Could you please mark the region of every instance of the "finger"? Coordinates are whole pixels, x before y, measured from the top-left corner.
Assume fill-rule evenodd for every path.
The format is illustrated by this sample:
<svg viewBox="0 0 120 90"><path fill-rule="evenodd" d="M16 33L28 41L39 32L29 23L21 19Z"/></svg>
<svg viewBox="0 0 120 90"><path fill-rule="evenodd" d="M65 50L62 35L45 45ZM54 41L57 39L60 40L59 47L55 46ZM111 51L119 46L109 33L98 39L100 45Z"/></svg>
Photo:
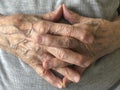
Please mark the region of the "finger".
<svg viewBox="0 0 120 90"><path fill-rule="evenodd" d="M70 64L65 62L64 62L56 58L49 53L45 52L43 53L41 53L38 57L40 61L41 61L44 68L47 69L55 68L67 66ZM38 53L39 53L39 52L38 51Z"/></svg>
<svg viewBox="0 0 120 90"><path fill-rule="evenodd" d="M37 56L39 60L40 60L43 65L44 68L47 69L53 68L62 67L69 65L69 63L64 62L56 58L52 55L49 53L45 51L44 50L44 53L41 49L40 52L38 50L37 54L38 52L39 54L39 56ZM41 50L43 52L42 54L41 52ZM43 47L42 46L42 48L43 48Z"/></svg>
<svg viewBox="0 0 120 90"><path fill-rule="evenodd" d="M67 87L71 82L72 84L72 81L71 81L65 77L63 79L63 88Z"/></svg>
<svg viewBox="0 0 120 90"><path fill-rule="evenodd" d="M72 81L73 82L78 83L80 81L80 77L79 73L73 70L68 67L64 67L62 68L55 68L54 70L58 72L68 79Z"/></svg>
<svg viewBox="0 0 120 90"><path fill-rule="evenodd" d="M44 53L44 54L38 56L38 57L42 62L44 68L47 69L55 68L62 67L69 65L69 63L64 62L56 58L48 53Z"/></svg>
<svg viewBox="0 0 120 90"><path fill-rule="evenodd" d="M70 10L63 4L62 6L63 8L63 15L66 20L73 24L81 23L80 22L84 19L88 17L81 16L78 14Z"/></svg>
<svg viewBox="0 0 120 90"><path fill-rule="evenodd" d="M86 56L84 56L82 55L67 49L62 48L48 47L46 48L48 52L55 56L57 58L63 61L73 64L83 67L88 67L91 63L92 59L91 61L90 58Z"/></svg>
<svg viewBox="0 0 120 90"><path fill-rule="evenodd" d="M74 66L74 70L78 72L79 72L80 76L82 75L84 70L86 69L84 68L82 68L78 66ZM65 77L63 79L63 87L69 86L67 85L69 84L73 81L71 81Z"/></svg>
<svg viewBox="0 0 120 90"><path fill-rule="evenodd" d="M43 34L53 34L57 35L70 36L75 38L79 40L84 43L92 43L94 39L94 38L91 31L90 31L88 27L84 26L84 28L82 24L77 27L71 25L63 24L55 23L47 21L41 21L36 23L33 25L33 27L38 33ZM79 28L80 27L82 28Z"/></svg>
<svg viewBox="0 0 120 90"><path fill-rule="evenodd" d="M44 20L53 21L58 21L61 17L63 12L62 7L62 5L60 5L56 10L48 13L41 16Z"/></svg>
<svg viewBox="0 0 120 90"><path fill-rule="evenodd" d="M54 75L53 73L48 70L46 70L41 66L43 65L37 65L35 68L35 70L38 74L52 85L58 88L62 88L62 80Z"/></svg>
<svg viewBox="0 0 120 90"><path fill-rule="evenodd" d="M50 12L46 14L40 15L32 15L18 14L8 16L4 16L0 17L0 25L3 25L1 24L6 25L14 25L15 23L15 25L21 22L18 21L23 21L20 19L24 19L25 15L27 18L32 17L32 19L31 20L35 19L35 20L37 19L33 18L33 16L38 17L37 20L39 17L39 19L43 18L42 19L50 21L58 21L61 17L63 12L62 5L61 5L54 11Z"/></svg>
<svg viewBox="0 0 120 90"><path fill-rule="evenodd" d="M70 65L69 63L62 61L56 58L52 58L54 59L45 60L43 63L43 66L45 69L58 68L64 67Z"/></svg>
<svg viewBox="0 0 120 90"><path fill-rule="evenodd" d="M74 66L74 70L78 72L79 72L79 73L81 76L86 68L83 68L79 66Z"/></svg>
<svg viewBox="0 0 120 90"><path fill-rule="evenodd" d="M43 53L37 52L40 53L38 57L39 59L42 63L44 68L47 69L55 68L67 66L70 64L65 62L64 62L56 58L49 53L45 52Z"/></svg>
<svg viewBox="0 0 120 90"><path fill-rule="evenodd" d="M62 80L54 75L52 72L43 68L42 63L40 59L44 58L45 57L40 58L40 55L41 56L44 55L42 56L47 56L47 58L50 58L50 56L49 56L45 53L46 54L41 54L41 52L39 57L38 55L34 54L36 53L29 52L30 58L28 59L24 59L23 57L24 62L31 66L38 74L52 85L59 88L62 88ZM39 51L38 52L39 54Z"/></svg>
<svg viewBox="0 0 120 90"><path fill-rule="evenodd" d="M70 48L74 48L80 45L79 43L80 43L78 40L71 37L61 36L57 36L45 34L46 35L39 35L38 39L38 43L42 45L48 46L57 47Z"/></svg>
<svg viewBox="0 0 120 90"><path fill-rule="evenodd" d="M39 59L38 61L37 57L35 60L35 58L31 60L30 60L27 62L38 74L52 85L58 88L62 88L62 80L54 75L53 73L48 70L45 70L42 65L40 61ZM52 79L51 80L51 78L52 78Z"/></svg>
<svg viewBox="0 0 120 90"><path fill-rule="evenodd" d="M43 62L48 60L48 61L54 58L56 58L47 52L43 52L45 53L40 53L39 58L39 59L43 64Z"/></svg>
<svg viewBox="0 0 120 90"><path fill-rule="evenodd" d="M64 4L62 5L63 9L63 14L64 18L72 24L75 24L80 22L80 16L72 11L68 9L67 8Z"/></svg>

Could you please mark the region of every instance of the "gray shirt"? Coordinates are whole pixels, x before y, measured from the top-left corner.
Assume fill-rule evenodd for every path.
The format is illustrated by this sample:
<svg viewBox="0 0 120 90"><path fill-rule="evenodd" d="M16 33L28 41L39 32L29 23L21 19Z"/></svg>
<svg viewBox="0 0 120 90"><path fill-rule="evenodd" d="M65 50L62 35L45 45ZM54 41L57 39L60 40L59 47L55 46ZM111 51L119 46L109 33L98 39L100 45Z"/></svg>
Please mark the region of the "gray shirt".
<svg viewBox="0 0 120 90"><path fill-rule="evenodd" d="M0 0L0 13L4 15L8 15L18 13L37 14L41 14L49 12L55 9L61 4L66 3L67 7L76 12L82 15L89 17L103 18L108 20L112 20L114 17L118 15L117 10L119 6L120 2L120 0ZM48 83L38 75L37 75L33 69L20 60L20 59L9 53L6 53L4 50L0 49L0 90L59 90ZM120 69L119 71L120 65L120 49L119 49L110 54L105 56L92 65L91 66L84 74L82 77L81 82L77 84L72 84L67 88L62 90L120 90Z"/></svg>

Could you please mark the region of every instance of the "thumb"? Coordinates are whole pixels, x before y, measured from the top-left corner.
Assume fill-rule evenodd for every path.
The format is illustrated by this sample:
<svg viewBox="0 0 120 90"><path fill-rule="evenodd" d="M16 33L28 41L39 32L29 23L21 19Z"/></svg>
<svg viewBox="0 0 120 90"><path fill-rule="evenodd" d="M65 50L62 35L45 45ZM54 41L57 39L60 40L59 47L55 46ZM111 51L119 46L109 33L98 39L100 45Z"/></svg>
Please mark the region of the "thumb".
<svg viewBox="0 0 120 90"><path fill-rule="evenodd" d="M75 24L80 22L80 20L86 18L82 16L81 16L78 14L70 10L63 4L62 6L63 8L63 14L64 18L72 24Z"/></svg>
<svg viewBox="0 0 120 90"><path fill-rule="evenodd" d="M50 12L46 14L44 14L40 17L42 17L42 19L50 21L58 21L62 16L63 10L62 9L62 5L61 5L54 11Z"/></svg>

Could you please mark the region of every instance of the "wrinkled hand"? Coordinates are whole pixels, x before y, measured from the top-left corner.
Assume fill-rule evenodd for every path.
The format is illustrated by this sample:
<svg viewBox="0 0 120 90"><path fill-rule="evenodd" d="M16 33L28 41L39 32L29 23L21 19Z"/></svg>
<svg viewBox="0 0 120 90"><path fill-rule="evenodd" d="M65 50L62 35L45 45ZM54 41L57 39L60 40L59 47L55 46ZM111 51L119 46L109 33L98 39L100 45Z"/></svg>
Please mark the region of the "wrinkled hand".
<svg viewBox="0 0 120 90"><path fill-rule="evenodd" d="M47 47L47 51L53 55L60 60L61 60L62 66L61 64L62 68L64 65L62 61L79 66L81 66L78 68L85 68L87 67L101 57L112 52L120 47L120 40L118 39L120 35L120 26L117 22L116 20L111 22L104 19L99 19L84 17L77 14L69 10L63 4L63 14L64 18L72 24L72 25L63 24L43 22L41 26L43 26L42 29L38 29L40 28L36 26L36 29L40 31L42 33L47 32L48 34L45 34L38 37L41 38L37 41L42 45L50 46L52 47ZM57 61L51 60L44 62L46 68L52 68L57 67ZM60 62L59 61L58 67L60 66ZM46 25L47 27L47 28L45 27ZM53 37L53 33L54 35Z"/></svg>
<svg viewBox="0 0 120 90"><path fill-rule="evenodd" d="M36 40L40 39L39 38L39 35L41 35L41 32L37 31L34 27L34 25L38 25L40 22L41 24L45 21L43 20L52 21L56 21L60 19L62 15L62 7L60 6L57 10L47 14L41 15L27 15L21 14L8 16L4 16L0 17L0 47L6 50L7 51L12 53L20 58L26 63L32 67L36 72L51 84L55 86L56 87L60 88L65 87L65 85L64 80L61 79L57 77L49 70L44 69L41 61L47 60L51 59L59 61L54 57L46 51L45 46L42 46L38 44ZM74 82L78 82L79 80L79 74L75 71L67 67L63 67L65 68L59 68L59 70L54 70L60 73L64 76L68 78L72 81ZM65 73L66 71L70 73L69 74ZM76 78L77 75L77 80Z"/></svg>

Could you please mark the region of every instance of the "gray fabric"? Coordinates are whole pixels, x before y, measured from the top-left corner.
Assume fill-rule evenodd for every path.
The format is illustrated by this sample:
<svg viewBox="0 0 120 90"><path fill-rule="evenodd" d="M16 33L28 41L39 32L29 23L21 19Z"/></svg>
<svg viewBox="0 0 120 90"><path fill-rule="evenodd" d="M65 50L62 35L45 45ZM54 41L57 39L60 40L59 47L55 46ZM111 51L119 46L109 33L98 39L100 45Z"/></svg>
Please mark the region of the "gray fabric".
<svg viewBox="0 0 120 90"><path fill-rule="evenodd" d="M94 17L103 18L110 20L116 16L117 14L117 9L119 5L120 0L11 0L13 1L7 0L0 0L0 13L4 15L7 15L17 13L22 13L37 14L41 14L49 12L53 10L59 6L60 4L64 3L71 9L77 12L82 15L90 17ZM35 72L35 71L19 59L16 57L10 54L5 52L4 50L0 49L0 90L60 90L58 89L53 87L45 81L38 75ZM89 69L87 69L82 78L80 83L76 84L72 84L67 88L61 90L120 90L120 69L119 71L120 65L120 49L119 49L114 52L102 58L91 66Z"/></svg>

